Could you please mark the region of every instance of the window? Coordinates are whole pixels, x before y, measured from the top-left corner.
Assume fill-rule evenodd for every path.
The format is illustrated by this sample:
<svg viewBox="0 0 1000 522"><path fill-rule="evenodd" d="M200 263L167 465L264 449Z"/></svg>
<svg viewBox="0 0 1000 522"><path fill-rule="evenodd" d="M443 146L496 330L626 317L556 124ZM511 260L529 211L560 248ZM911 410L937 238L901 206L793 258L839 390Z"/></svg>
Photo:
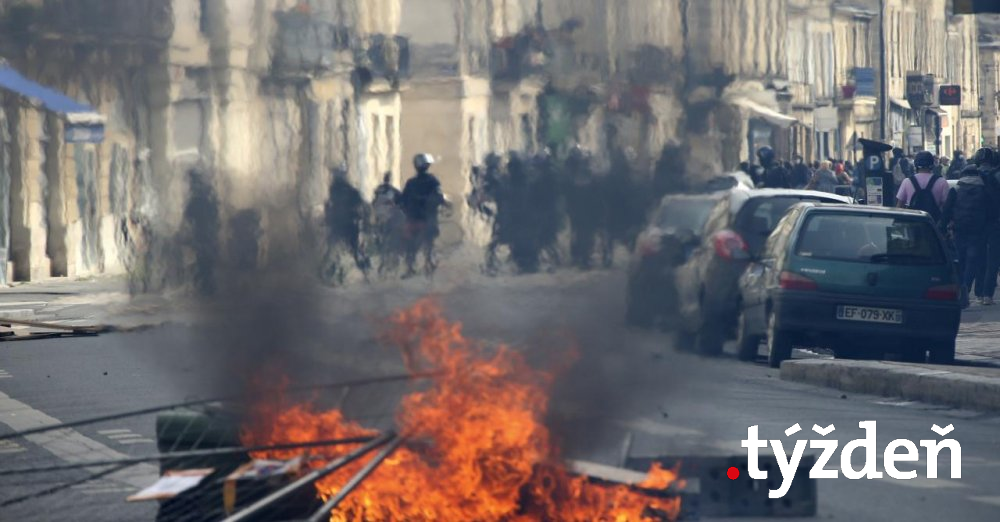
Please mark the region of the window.
<svg viewBox="0 0 1000 522"><path fill-rule="evenodd" d="M396 132L396 124L394 116L386 116L385 128L386 146L386 166L385 171L389 172L396 168L395 162L396 158L396 142L395 138Z"/></svg>
<svg viewBox="0 0 1000 522"><path fill-rule="evenodd" d="M210 32L209 4L209 0L200 0L199 23L199 29L202 35L209 36Z"/></svg>
<svg viewBox="0 0 1000 522"><path fill-rule="evenodd" d="M790 196L778 196L774 197L758 197L750 200L740 212L736 222L735 229L743 238L747 244L751 253L755 255L761 251L767 238L787 211L795 204L806 201L836 203L842 203L842 201L832 198L828 199L821 198Z"/></svg>
<svg viewBox="0 0 1000 522"><path fill-rule="evenodd" d="M715 203L714 199L700 199L683 199L667 201L658 212L656 220L657 226L664 229L687 230L699 235L712 210Z"/></svg>
<svg viewBox="0 0 1000 522"><path fill-rule="evenodd" d="M809 216L800 233L796 248L796 255L813 258L896 265L936 265L945 263L945 256L933 225L923 219L904 217L871 215L856 213L846 214L818 213Z"/></svg>

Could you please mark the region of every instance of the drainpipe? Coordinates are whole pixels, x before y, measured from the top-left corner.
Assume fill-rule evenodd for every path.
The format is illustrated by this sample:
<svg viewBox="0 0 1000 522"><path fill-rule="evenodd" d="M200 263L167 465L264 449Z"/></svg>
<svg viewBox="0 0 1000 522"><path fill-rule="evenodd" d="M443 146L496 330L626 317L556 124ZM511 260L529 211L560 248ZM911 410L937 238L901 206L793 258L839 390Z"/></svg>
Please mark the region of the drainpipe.
<svg viewBox="0 0 1000 522"><path fill-rule="evenodd" d="M887 135L888 90L887 87L888 73L886 69L886 42L885 19L885 0L880 0L879 27L880 51L880 136L882 141L886 143Z"/></svg>

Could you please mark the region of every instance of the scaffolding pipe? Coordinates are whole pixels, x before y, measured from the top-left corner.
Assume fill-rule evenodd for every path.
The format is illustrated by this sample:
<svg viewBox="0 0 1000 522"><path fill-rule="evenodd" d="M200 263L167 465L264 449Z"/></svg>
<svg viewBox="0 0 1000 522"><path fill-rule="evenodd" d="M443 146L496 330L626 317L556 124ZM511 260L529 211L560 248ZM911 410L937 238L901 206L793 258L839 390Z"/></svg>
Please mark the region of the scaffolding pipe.
<svg viewBox="0 0 1000 522"><path fill-rule="evenodd" d="M396 437L378 454L369 462L333 497L326 502L307 522L322 522L330 518L330 513L364 480L390 455L406 440L402 437Z"/></svg>
<svg viewBox="0 0 1000 522"><path fill-rule="evenodd" d="M309 473L292 483L269 495L227 518L222 522L236 522L248 520L274 503L284 498L305 486L310 485L367 454L376 448L394 440L397 435L391 431L380 436L361 447L344 456L337 458L323 467Z"/></svg>
<svg viewBox="0 0 1000 522"><path fill-rule="evenodd" d="M7 470L0 470L0 476L69 470L85 468L122 465L130 465L146 462L173 459L186 459L202 457L210 457L264 451L272 451L302 449L329 446L367 443L375 439L371 436L323 440L318 441L242 447L228 447L212 449L161 453L154 455L108 460L92 461L42 467L22 468Z"/></svg>

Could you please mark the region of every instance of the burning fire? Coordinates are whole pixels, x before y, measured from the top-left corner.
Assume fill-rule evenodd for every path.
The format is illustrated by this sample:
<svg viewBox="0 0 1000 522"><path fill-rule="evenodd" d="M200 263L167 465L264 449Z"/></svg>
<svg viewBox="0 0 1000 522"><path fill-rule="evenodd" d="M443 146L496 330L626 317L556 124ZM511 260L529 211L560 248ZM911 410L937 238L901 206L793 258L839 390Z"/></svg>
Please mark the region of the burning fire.
<svg viewBox="0 0 1000 522"><path fill-rule="evenodd" d="M404 396L397 414L397 426L410 441L396 451L331 513L331 521L481 521L485 522L572 521L586 522L599 521L634 522L677 518L680 511L680 498L661 498L624 485L606 486L569 473L559 460L559 454L542 420L548 408L548 391L553 379L551 374L529 367L520 353L504 346L492 351L462 336L460 324L448 322L436 302L426 299L394 315L386 338L401 348L409 371L435 371L429 388ZM345 419L340 411L316 411L309 405L296 405L289 408L266 404L259 407L258 423L243 432L246 444L270 444L370 435L377 433ZM325 500L331 497L364 465L364 458L317 482L318 495ZM662 491L677 479L675 472L655 466L638 488ZM253 455L258 458L292 458L302 451L277 451ZM311 452L330 458L349 452L350 448L318 449Z"/></svg>

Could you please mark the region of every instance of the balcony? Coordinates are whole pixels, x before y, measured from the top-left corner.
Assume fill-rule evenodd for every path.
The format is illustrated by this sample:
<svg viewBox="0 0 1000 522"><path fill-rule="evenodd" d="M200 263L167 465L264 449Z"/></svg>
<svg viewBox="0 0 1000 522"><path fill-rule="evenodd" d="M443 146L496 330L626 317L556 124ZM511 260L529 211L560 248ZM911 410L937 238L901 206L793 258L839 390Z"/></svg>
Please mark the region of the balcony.
<svg viewBox="0 0 1000 522"><path fill-rule="evenodd" d="M642 45L631 53L631 66L628 77L631 83L637 85L679 85L683 80L683 66L670 49L649 45Z"/></svg>
<svg viewBox="0 0 1000 522"><path fill-rule="evenodd" d="M354 48L355 68L362 86L366 88L371 88L380 83L385 83L389 88L397 89L402 81L410 77L410 44L408 38L396 35L372 34L360 38Z"/></svg>
<svg viewBox="0 0 1000 522"><path fill-rule="evenodd" d="M300 11L276 12L278 30L275 53L273 61L273 72L280 76L314 75L332 72L343 72L350 71L352 60L351 48L352 36L349 29L332 21Z"/></svg>
<svg viewBox="0 0 1000 522"><path fill-rule="evenodd" d="M531 28L527 28L516 35L504 39L494 44L490 54L490 70L493 81L500 83L517 83L523 80L542 77L547 73L551 54L547 36L544 31Z"/></svg>
<svg viewBox="0 0 1000 522"><path fill-rule="evenodd" d="M9 33L36 38L41 37L112 43L123 40L164 43L173 36L174 25L172 4L171 0L45 0L40 4L24 4L8 7L3 13L5 30Z"/></svg>

